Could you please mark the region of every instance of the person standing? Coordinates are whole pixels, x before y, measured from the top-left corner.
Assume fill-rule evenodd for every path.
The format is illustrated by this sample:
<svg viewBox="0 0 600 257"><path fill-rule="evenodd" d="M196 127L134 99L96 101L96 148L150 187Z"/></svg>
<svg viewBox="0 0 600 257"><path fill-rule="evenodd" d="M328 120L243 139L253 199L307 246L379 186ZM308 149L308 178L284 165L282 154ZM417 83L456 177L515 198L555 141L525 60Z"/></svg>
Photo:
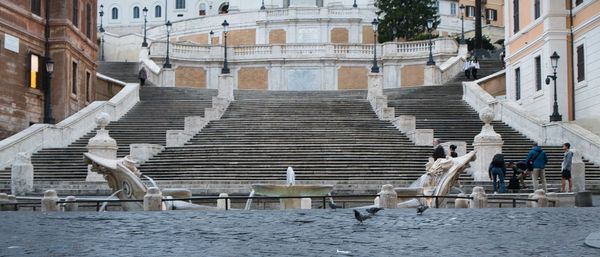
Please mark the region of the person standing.
<svg viewBox="0 0 600 257"><path fill-rule="evenodd" d="M456 151L457 147L457 146L452 144L452 145L449 146L450 153L448 154L453 158L459 157L458 156L458 155Z"/></svg>
<svg viewBox="0 0 600 257"><path fill-rule="evenodd" d="M464 63L463 69L464 71L465 76L467 79L471 79L470 78L471 62L469 58L467 58Z"/></svg>
<svg viewBox="0 0 600 257"><path fill-rule="evenodd" d="M139 71L138 76L139 81L140 79L140 86L144 86L145 84L145 82L147 78L147 74L145 68L142 67Z"/></svg>
<svg viewBox="0 0 600 257"><path fill-rule="evenodd" d="M571 173L572 161L573 153L570 149L570 143L564 143L562 147L562 148L564 152L564 157L561 166L562 175L561 184L561 192L565 192L565 181L568 180L569 184L569 192L572 192L572 178Z"/></svg>
<svg viewBox="0 0 600 257"><path fill-rule="evenodd" d="M488 170L489 176L493 183L493 193L496 194L497 192L504 193L506 192L505 184L504 179L506 172L506 168L503 154L499 153L499 154L494 155L492 162L491 162Z"/></svg>
<svg viewBox="0 0 600 257"><path fill-rule="evenodd" d="M480 67L479 63L476 57L475 57L471 63L471 73L473 77L474 80L477 80L477 74Z"/></svg>
<svg viewBox="0 0 600 257"><path fill-rule="evenodd" d="M542 185L542 189L547 193L547 187L545 175L545 165L547 164L548 160L546 153L542 149L537 143L533 143L531 151L528 154L526 162L529 165L527 166L532 168L532 175L531 173L533 188L534 191L540 189L539 182L541 181Z"/></svg>

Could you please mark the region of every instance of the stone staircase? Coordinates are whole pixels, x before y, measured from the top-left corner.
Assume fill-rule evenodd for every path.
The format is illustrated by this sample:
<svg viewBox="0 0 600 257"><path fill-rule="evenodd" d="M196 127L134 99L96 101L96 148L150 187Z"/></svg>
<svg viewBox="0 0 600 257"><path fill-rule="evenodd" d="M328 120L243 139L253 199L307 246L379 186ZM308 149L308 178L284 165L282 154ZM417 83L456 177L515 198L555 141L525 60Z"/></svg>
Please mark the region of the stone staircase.
<svg viewBox="0 0 600 257"><path fill-rule="evenodd" d="M423 174L423 168L432 147L416 147L389 122L379 121L366 100L366 91L272 92L236 91L236 98L220 120L212 121L183 147L170 147L140 167L142 172L156 180L200 181L211 185L214 190L208 192L214 193L220 190L232 192L249 192L249 184L263 182L284 184L287 166L292 166L296 174L296 180L300 183L325 183L336 184L336 191L346 190L357 192L362 189L376 191L384 182L399 185L410 183ZM235 188L227 184L236 184Z"/></svg>
<svg viewBox="0 0 600 257"><path fill-rule="evenodd" d="M110 134L118 143L118 156L123 157L129 153L129 145L136 143L147 143L165 145L166 135L166 130L178 130L184 128L184 116L203 116L205 108L211 107L212 96L216 96L217 90L204 90L173 88L144 87L140 89L140 102L118 121L111 122L107 127ZM32 155L32 162L34 166L34 181L62 182L67 181L84 181L87 174L87 165L83 163L83 153L87 151L86 146L89 139L95 135L95 129L65 148L49 148L43 149ZM0 186L10 182L10 168L0 172Z"/></svg>
<svg viewBox="0 0 600 257"><path fill-rule="evenodd" d="M139 64L136 62L99 62L98 65L97 72L112 78L128 83L135 83L139 82L138 76L139 68Z"/></svg>

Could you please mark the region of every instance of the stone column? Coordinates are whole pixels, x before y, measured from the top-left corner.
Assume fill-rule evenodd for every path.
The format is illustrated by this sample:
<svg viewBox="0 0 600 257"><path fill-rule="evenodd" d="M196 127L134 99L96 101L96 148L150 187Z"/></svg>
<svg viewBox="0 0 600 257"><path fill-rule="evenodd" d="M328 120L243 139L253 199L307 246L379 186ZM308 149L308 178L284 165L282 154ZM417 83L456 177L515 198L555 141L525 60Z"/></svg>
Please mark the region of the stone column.
<svg viewBox="0 0 600 257"><path fill-rule="evenodd" d="M75 196L67 196L65 199L66 202L69 202L64 204L64 211L67 212L71 212L78 211L78 203L75 201L77 200Z"/></svg>
<svg viewBox="0 0 600 257"><path fill-rule="evenodd" d="M484 190L483 187L474 187L473 190L472 194L470 195L472 198L469 202L469 207L472 208L486 208L487 206L488 200Z"/></svg>
<svg viewBox="0 0 600 257"><path fill-rule="evenodd" d="M502 151L503 142L501 136L495 132L492 125L490 124L494 118L494 112L491 108L487 107L480 113L480 118L485 124L482 128L481 132L475 137L473 145L476 152L476 159L473 166L473 176L475 181L490 181L488 171L489 166L495 154L503 152Z"/></svg>
<svg viewBox="0 0 600 257"><path fill-rule="evenodd" d="M469 208L469 201L471 200L467 199L458 198L456 199L454 204L455 208ZM462 197L466 197L467 196L463 193L461 193L456 196Z"/></svg>
<svg viewBox="0 0 600 257"><path fill-rule="evenodd" d="M582 192L586 191L585 184L585 164L582 160L582 157L580 152L574 149L572 149L573 153L572 164L571 168L572 176L573 188L572 186L573 192Z"/></svg>
<svg viewBox="0 0 600 257"><path fill-rule="evenodd" d="M397 208L398 202L398 196L392 185L388 184L382 186L382 190L379 194L380 200L379 200L381 209L382 208L386 208L390 209Z"/></svg>
<svg viewBox="0 0 600 257"><path fill-rule="evenodd" d="M96 124L100 127L97 131L96 135L88 141L87 148L89 153L108 159L113 160L117 160L117 152L118 148L116 140L115 140L109 136L109 131L104 128L110 123L110 117L107 113L103 112L96 117ZM95 172L91 171L91 165L88 165L88 173L85 181L98 182L104 182L106 181L102 175Z"/></svg>
<svg viewBox="0 0 600 257"><path fill-rule="evenodd" d="M369 73L368 76L368 90L367 99L370 101L376 97L383 96L383 74L381 73Z"/></svg>
<svg viewBox="0 0 600 257"><path fill-rule="evenodd" d="M58 204L56 203L60 200L59 199L55 190L49 190L45 191L44 195L41 201L41 206L42 212L48 212L59 211L60 209Z"/></svg>
<svg viewBox="0 0 600 257"><path fill-rule="evenodd" d="M226 99L230 101L234 101L234 83L233 76L230 74L221 74L219 75L218 76L218 97Z"/></svg>
<svg viewBox="0 0 600 257"><path fill-rule="evenodd" d="M217 202L217 208L222 210L231 209L231 203L230 199L218 199ZM219 194L219 197L228 197L228 194L226 193L223 193Z"/></svg>
<svg viewBox="0 0 600 257"><path fill-rule="evenodd" d="M543 189L539 189L537 190L536 190L531 198L532 199L537 200L537 202L532 202L532 206L533 208L548 207L548 199L544 190Z"/></svg>
<svg viewBox="0 0 600 257"><path fill-rule="evenodd" d="M144 211L162 211L162 194L158 188L156 187L149 187L146 194L144 197L143 205Z"/></svg>
<svg viewBox="0 0 600 257"><path fill-rule="evenodd" d="M20 152L16 156L11 168L11 190L12 194L17 195L25 195L29 193L33 192L33 182L34 168L31 162L31 154L26 152Z"/></svg>

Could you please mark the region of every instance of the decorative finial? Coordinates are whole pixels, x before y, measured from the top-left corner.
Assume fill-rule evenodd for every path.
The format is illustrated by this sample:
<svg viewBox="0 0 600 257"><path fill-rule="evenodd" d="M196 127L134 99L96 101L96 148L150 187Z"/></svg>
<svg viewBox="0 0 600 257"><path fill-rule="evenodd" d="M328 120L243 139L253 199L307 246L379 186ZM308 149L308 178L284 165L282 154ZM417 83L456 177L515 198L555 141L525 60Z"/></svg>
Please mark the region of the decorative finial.
<svg viewBox="0 0 600 257"><path fill-rule="evenodd" d="M110 120L110 116L106 112L102 112L96 116L95 121L100 128L101 129L103 130L109 124Z"/></svg>

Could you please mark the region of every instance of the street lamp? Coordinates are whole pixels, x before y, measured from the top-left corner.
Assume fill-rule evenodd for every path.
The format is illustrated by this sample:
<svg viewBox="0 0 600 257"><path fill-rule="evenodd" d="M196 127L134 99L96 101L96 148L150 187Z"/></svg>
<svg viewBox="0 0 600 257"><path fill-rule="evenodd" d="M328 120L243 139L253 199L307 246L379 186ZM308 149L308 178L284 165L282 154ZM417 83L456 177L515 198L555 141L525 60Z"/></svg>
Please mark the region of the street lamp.
<svg viewBox="0 0 600 257"><path fill-rule="evenodd" d="M100 56L100 60L103 61L104 61L104 34L105 30L103 27L103 17L104 13L103 9L103 5L100 5L100 9L99 13L100 19L100 25L99 29L100 35L100 52L101 50Z"/></svg>
<svg viewBox="0 0 600 257"><path fill-rule="evenodd" d="M264 4L264 0L262 0L260 10L265 10L266 8Z"/></svg>
<svg viewBox="0 0 600 257"><path fill-rule="evenodd" d="M377 63L376 54L377 33L379 21L376 17L372 22L373 32L374 37L373 46L374 54L373 61L373 65L371 69L371 72L374 73L379 73L379 68Z"/></svg>
<svg viewBox="0 0 600 257"><path fill-rule="evenodd" d="M553 70L553 75L548 75L545 81L547 85L550 84L550 80L551 78L554 82L554 97L553 112L551 116L550 114L550 120L551 122L558 121L562 121L562 116L558 113L557 94L557 74L556 70L558 66L558 61L560 57L555 51L550 58L551 59L551 63Z"/></svg>
<svg viewBox="0 0 600 257"><path fill-rule="evenodd" d="M47 75L46 79L45 98L44 96L45 100L44 102L45 106L44 123L50 124L54 124L56 122L55 121L52 116L51 97L51 82L52 76L54 69L54 63L50 56L45 56L44 59L45 60L46 74Z"/></svg>
<svg viewBox="0 0 600 257"><path fill-rule="evenodd" d="M147 32L147 15L148 11L147 7L144 7L142 11L143 11L144 19L144 36L143 40L142 47L148 47L147 38L146 36Z"/></svg>
<svg viewBox="0 0 600 257"><path fill-rule="evenodd" d="M429 59L426 64L427 65L435 65L435 61L433 60L432 51L432 33L433 23L433 19L429 18L428 20L427 18L427 26L429 33Z"/></svg>
<svg viewBox="0 0 600 257"><path fill-rule="evenodd" d="M225 19L224 22L222 24L223 28L224 42L224 60L223 67L221 73L224 74L228 74L230 73L230 69L228 68L227 55L227 36L229 24Z"/></svg>
<svg viewBox="0 0 600 257"><path fill-rule="evenodd" d="M172 25L170 21L167 21L166 25L165 23L167 30L167 51L165 63L163 64L163 68L168 68L170 69L172 67L170 63L169 54L170 36Z"/></svg>
<svg viewBox="0 0 600 257"><path fill-rule="evenodd" d="M460 44L465 44L464 33L464 11L465 7L462 3L459 8L460 8L461 18L461 33Z"/></svg>
<svg viewBox="0 0 600 257"><path fill-rule="evenodd" d="M214 32L211 30L209 33L209 42L211 46L213 43L213 38Z"/></svg>
<svg viewBox="0 0 600 257"><path fill-rule="evenodd" d="M356 0L354 0L353 4L353 8L357 8L357 5Z"/></svg>

